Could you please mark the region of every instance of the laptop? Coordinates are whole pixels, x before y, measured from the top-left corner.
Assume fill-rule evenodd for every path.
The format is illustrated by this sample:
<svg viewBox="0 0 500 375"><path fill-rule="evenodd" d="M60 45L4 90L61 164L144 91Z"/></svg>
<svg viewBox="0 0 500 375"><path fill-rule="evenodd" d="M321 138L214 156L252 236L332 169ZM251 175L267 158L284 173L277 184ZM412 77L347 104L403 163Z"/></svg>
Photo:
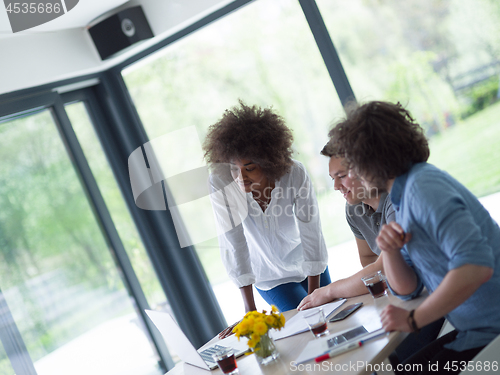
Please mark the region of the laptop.
<svg viewBox="0 0 500 375"><path fill-rule="evenodd" d="M215 343L199 350L195 348L183 332L169 313L150 310L144 310L158 329L166 342L177 354L182 361L197 367L207 370L217 369L217 365L212 358L212 354L221 347L230 347L234 349L235 357L239 357L249 350L247 343L248 339L242 336L239 341L234 335L230 336Z"/></svg>

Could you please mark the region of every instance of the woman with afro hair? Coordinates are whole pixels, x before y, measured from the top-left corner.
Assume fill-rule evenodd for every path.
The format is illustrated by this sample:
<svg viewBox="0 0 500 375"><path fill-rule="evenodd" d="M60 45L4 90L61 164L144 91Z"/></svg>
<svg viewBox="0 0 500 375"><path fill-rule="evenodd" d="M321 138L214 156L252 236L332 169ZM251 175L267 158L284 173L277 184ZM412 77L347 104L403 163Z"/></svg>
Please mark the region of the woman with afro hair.
<svg viewBox="0 0 500 375"><path fill-rule="evenodd" d="M322 233L316 197L309 177L303 165L291 158L293 137L283 118L271 110L247 105L240 101L240 105L225 111L221 119L210 127L203 145L205 159L211 169L212 202L218 224L221 257L229 276L241 291L246 311L256 310L252 284L267 303L276 305L281 312L296 308L302 299L317 288L331 283L327 268L328 253Z"/></svg>

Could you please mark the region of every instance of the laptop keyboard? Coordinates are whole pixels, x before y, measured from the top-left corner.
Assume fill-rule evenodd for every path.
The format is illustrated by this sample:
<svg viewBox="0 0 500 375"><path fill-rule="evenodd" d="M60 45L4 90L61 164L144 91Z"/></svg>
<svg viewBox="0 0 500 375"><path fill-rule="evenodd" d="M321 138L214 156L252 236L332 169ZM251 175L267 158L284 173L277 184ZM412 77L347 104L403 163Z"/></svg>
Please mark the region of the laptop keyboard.
<svg viewBox="0 0 500 375"><path fill-rule="evenodd" d="M221 349L225 349L226 347L218 345L213 345L215 346L206 349L200 352L199 353L203 359L207 362L211 363L215 363L212 356L215 352Z"/></svg>

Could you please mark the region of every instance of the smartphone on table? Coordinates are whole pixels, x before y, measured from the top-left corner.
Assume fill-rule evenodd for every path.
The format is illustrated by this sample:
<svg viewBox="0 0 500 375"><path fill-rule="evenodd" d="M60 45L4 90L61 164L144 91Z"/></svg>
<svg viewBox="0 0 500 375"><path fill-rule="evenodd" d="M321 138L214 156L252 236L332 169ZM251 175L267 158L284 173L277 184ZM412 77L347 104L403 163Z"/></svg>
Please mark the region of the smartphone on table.
<svg viewBox="0 0 500 375"><path fill-rule="evenodd" d="M330 319L329 322L334 322L342 320L346 318L352 314L360 308L364 304L361 302L359 303L358 303L347 306Z"/></svg>

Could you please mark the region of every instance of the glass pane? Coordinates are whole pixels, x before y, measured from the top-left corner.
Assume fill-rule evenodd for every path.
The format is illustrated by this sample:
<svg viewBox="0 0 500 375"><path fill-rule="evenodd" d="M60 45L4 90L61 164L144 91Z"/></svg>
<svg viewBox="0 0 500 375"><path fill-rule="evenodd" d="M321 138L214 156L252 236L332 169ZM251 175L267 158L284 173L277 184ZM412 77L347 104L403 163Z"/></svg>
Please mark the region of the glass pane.
<svg viewBox="0 0 500 375"><path fill-rule="evenodd" d="M496 143L500 136L500 92L499 88L500 66L500 2L493 0L443 0L371 1L361 0L341 1L317 0L318 4L358 100L381 100L398 101L409 108L418 122L424 126L430 139L431 153L430 162L447 171L464 184L478 196L483 196L500 190L500 152Z"/></svg>
<svg viewBox="0 0 500 375"><path fill-rule="evenodd" d="M168 149L156 147L161 153L160 160L168 161L165 170L177 168L189 158L197 161L196 168L204 164L200 147L208 127L221 117L225 109L237 105L239 98L248 104L274 108L294 131L295 158L304 163L311 176L320 202L321 214L327 245L331 246L350 237L343 213L345 204L339 194L333 194L327 166L328 159L319 154L327 140L328 129L333 119L344 112L298 2L285 0L261 0L252 3L183 39L124 71L124 78L150 139L154 140L179 130L194 126L198 134L197 139L180 142ZM243 306L234 308L236 297L225 298L227 276L219 257L217 241L212 240L196 244L196 248L228 321L239 320ZM192 215L186 210L184 218L190 234L197 235L196 223L206 223L209 219L200 219L201 202L197 202ZM170 186L176 198L181 192ZM236 295L238 304L241 298Z"/></svg>
<svg viewBox="0 0 500 375"><path fill-rule="evenodd" d="M2 344L0 342L0 374L5 375L15 375L15 373L13 369L10 361L4 348Z"/></svg>
<svg viewBox="0 0 500 375"><path fill-rule="evenodd" d="M84 104L79 102L64 106L77 137L104 199L123 244L151 308L154 309L158 306L167 304L166 297L157 278L156 274L128 210L99 141L93 127Z"/></svg>
<svg viewBox="0 0 500 375"><path fill-rule="evenodd" d="M2 206L0 222L0 285L32 360L39 375L80 374L160 374L157 359L134 309L134 304L123 283L55 126L49 110L45 110L35 115L0 124L0 201Z"/></svg>

